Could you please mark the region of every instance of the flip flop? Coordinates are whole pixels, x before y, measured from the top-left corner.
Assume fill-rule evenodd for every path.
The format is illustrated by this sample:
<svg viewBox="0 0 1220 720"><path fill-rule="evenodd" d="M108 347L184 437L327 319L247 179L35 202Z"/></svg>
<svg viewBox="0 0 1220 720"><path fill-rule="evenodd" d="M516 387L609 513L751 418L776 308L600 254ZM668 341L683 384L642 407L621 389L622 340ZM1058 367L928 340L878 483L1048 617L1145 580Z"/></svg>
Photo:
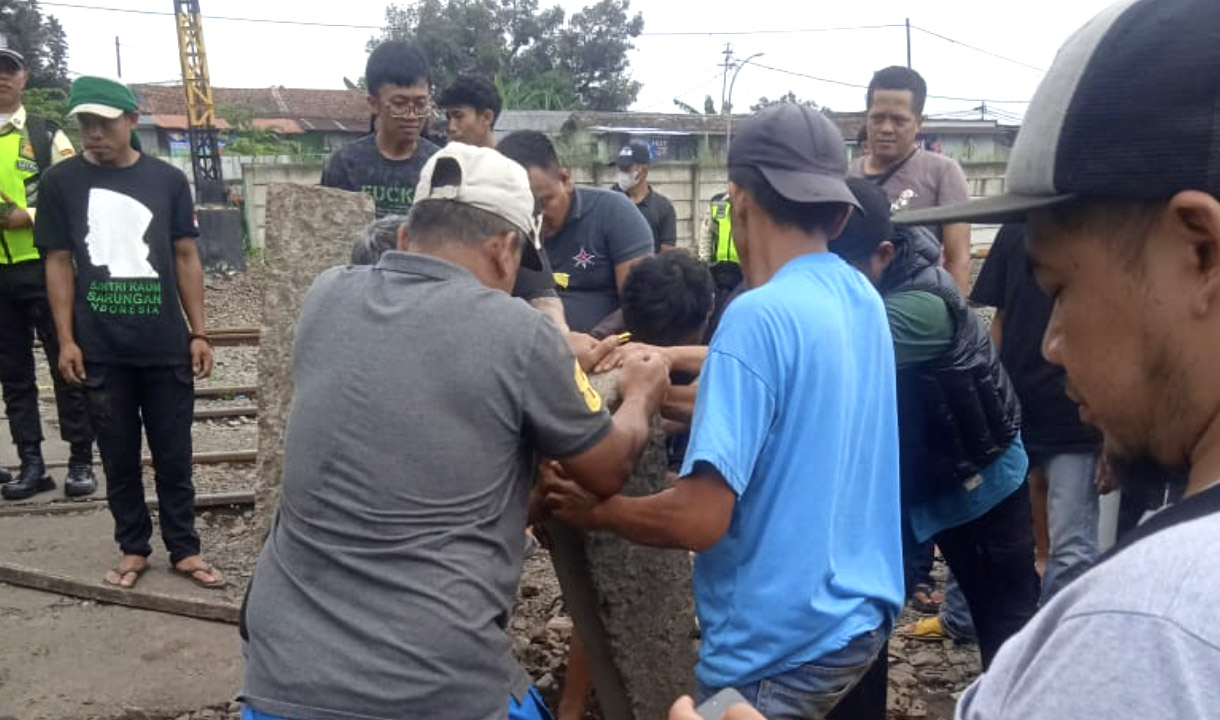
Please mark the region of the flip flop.
<svg viewBox="0 0 1220 720"><path fill-rule="evenodd" d="M218 574L213 565L209 563L205 563L200 565L184 569L174 566L170 568L173 573L180 575L190 580L199 587L206 589L219 589L227 586L227 581L222 577L218 580L203 580L195 575L201 572L210 575L214 575Z"/></svg>
<svg viewBox="0 0 1220 720"><path fill-rule="evenodd" d="M139 581L141 576L150 568L147 562L140 567L132 568L113 567L103 578L103 583L126 590L130 590L135 588ZM123 584L123 580L129 575L135 576L130 585ZM112 573L118 578L117 582L110 579Z"/></svg>
<svg viewBox="0 0 1220 720"><path fill-rule="evenodd" d="M897 634L901 637L918 640L935 641L949 638L943 627L940 616L920 618L915 623L898 628Z"/></svg>

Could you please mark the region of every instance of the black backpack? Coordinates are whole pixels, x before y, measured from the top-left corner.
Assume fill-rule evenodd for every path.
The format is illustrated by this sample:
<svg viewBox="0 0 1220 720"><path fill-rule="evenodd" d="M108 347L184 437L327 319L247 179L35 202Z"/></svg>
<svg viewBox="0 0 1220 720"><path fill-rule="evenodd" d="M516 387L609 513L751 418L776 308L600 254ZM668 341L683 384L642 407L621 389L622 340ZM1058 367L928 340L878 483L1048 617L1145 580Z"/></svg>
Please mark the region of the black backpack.
<svg viewBox="0 0 1220 720"><path fill-rule="evenodd" d="M41 173L51 166L52 160L52 142L55 135L60 129L59 125L53 121L36 115L28 115L26 121L28 136L33 147L36 163Z"/></svg>

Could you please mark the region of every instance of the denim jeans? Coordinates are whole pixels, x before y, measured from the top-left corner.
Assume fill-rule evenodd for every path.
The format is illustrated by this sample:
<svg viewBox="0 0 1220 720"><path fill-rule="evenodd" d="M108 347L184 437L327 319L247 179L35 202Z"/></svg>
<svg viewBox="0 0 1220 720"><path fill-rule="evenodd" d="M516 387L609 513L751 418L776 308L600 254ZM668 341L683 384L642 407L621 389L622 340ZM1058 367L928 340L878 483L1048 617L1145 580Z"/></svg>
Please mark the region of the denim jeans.
<svg viewBox="0 0 1220 720"><path fill-rule="evenodd" d="M958 643L972 643L977 641L976 633L966 598L952 573L950 573L946 582L945 601L941 610L942 627L947 635Z"/></svg>
<svg viewBox="0 0 1220 720"><path fill-rule="evenodd" d="M879 653L885 651L891 628L883 626L853 639L842 649L793 670L736 688L767 720L822 720L856 685L869 671ZM700 704L722 688L710 688L699 682L695 701Z"/></svg>
<svg viewBox="0 0 1220 720"><path fill-rule="evenodd" d="M1041 601L1044 605L1061 589L1093 565L1099 555L1098 536L1099 502L1094 480L1097 456L1089 453L1051 455L1043 464L1048 486L1048 522L1050 541L1049 557L1042 581Z"/></svg>

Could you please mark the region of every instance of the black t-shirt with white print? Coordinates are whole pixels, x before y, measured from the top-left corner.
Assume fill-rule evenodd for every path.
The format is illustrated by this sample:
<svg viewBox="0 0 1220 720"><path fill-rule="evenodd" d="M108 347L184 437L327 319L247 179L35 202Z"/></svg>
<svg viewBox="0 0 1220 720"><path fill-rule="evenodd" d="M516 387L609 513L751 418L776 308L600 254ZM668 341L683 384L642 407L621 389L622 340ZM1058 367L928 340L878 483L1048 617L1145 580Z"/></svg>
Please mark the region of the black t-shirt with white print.
<svg viewBox="0 0 1220 720"><path fill-rule="evenodd" d="M189 334L181 306L176 271L175 242L199 236L190 186L181 170L143 154L133 166L121 168L94 165L78 155L49 169L41 178L39 207L35 224L35 242L44 255L55 250L72 251L76 267L74 331L86 363L149 367L190 365Z"/></svg>
<svg viewBox="0 0 1220 720"><path fill-rule="evenodd" d="M425 164L439 149L436 145L421 137L412 156L403 160L391 160L382 155L376 143L376 135L369 134L333 152L326 162L321 178L321 186L366 193L374 200L376 218L388 215L407 215L413 204L415 191Z"/></svg>

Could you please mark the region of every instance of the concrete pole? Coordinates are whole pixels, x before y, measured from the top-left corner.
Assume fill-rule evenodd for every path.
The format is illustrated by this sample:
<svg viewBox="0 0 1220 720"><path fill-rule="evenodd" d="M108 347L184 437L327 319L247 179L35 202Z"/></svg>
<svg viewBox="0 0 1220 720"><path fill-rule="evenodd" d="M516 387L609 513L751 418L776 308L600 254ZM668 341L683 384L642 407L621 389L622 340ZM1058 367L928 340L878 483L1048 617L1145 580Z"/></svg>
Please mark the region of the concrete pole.
<svg viewBox="0 0 1220 720"><path fill-rule="evenodd" d="M760 52L750 56L737 66L730 83L726 103L728 111L726 138L726 161L728 151L731 146L732 134L732 120L733 116L732 99L733 91L737 77L741 70L749 63L753 60L764 55L766 53Z"/></svg>

